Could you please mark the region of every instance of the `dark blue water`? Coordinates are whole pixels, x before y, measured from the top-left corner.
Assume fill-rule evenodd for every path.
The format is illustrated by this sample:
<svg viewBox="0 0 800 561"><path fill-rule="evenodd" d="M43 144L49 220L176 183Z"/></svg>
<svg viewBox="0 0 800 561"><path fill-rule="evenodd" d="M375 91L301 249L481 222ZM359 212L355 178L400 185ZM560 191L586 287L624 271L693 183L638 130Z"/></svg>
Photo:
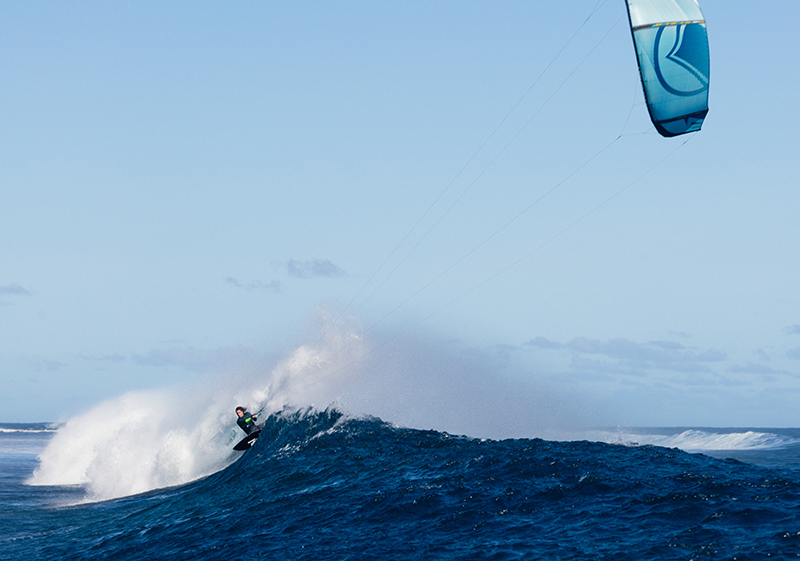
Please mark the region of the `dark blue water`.
<svg viewBox="0 0 800 561"><path fill-rule="evenodd" d="M586 441L557 442L534 439L492 441L471 439L438 432L397 428L376 419L347 419L334 410L322 413L270 416L257 444L224 470L183 486L102 502L78 504L85 491L80 487L49 487L24 485L37 463L35 452L51 435L47 433L0 433L0 559L309 559L738 559L787 559L800 557L800 469L794 461L751 463L651 445L635 446ZM791 439L774 448L784 454Z"/></svg>

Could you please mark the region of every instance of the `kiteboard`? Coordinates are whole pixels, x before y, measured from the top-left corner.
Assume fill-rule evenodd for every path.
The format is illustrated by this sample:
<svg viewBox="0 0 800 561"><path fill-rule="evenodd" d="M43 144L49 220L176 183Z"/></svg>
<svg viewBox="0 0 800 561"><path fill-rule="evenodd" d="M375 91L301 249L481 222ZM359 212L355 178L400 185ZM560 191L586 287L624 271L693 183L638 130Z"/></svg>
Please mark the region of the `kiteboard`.
<svg viewBox="0 0 800 561"><path fill-rule="evenodd" d="M239 442L233 447L233 450L240 451L247 450L254 445L256 440L260 436L261 429L256 429Z"/></svg>

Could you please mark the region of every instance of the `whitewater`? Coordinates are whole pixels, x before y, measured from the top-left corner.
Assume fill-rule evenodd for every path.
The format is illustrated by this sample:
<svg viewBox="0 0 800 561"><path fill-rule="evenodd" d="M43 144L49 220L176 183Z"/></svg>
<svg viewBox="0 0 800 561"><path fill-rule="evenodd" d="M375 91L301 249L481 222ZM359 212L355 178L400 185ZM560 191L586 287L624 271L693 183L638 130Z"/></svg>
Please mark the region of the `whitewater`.
<svg viewBox="0 0 800 561"><path fill-rule="evenodd" d="M494 425L481 412L504 400L511 405L537 401L513 382L494 383L471 402L459 388L478 379L471 360L433 364L437 377L412 362L394 360L391 365L363 359L370 350L358 335L337 335L319 346L301 346L258 376L252 368L204 379L193 385L128 393L100 404L64 423L0 424L0 559L616 559L786 559L800 557L800 429L671 427L663 428L612 427L554 432L553 424L564 420L543 405L526 430L550 431L550 438L486 438L445 430L447 424L499 431L522 420L512 415L505 425ZM244 435L235 425L235 405L261 411L262 435L251 450L235 453L231 446ZM559 397L535 387L539 400Z"/></svg>

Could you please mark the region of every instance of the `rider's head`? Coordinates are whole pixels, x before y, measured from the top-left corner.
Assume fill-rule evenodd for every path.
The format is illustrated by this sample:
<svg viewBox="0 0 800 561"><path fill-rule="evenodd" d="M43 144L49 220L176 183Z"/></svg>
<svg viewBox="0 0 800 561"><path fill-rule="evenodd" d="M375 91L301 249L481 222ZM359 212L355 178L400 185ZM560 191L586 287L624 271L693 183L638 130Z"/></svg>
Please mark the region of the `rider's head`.
<svg viewBox="0 0 800 561"><path fill-rule="evenodd" d="M240 417L240 418L244 416L245 411L244 407L241 406L237 406L239 407L236 407L235 411L238 417Z"/></svg>

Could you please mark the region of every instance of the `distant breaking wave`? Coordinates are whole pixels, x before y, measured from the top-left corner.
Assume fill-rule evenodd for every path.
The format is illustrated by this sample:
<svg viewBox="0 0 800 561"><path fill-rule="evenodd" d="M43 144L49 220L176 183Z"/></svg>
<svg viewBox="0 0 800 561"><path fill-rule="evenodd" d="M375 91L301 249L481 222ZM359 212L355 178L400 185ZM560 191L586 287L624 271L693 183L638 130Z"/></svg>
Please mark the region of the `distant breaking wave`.
<svg viewBox="0 0 800 561"><path fill-rule="evenodd" d="M677 448L689 452L704 451L778 450L800 445L800 438L768 432L761 432L754 430L744 430L740 432L712 432L700 429L687 429L680 432L668 434L641 433L622 431L611 433L595 433L592 438L602 442L633 445L653 445L671 448ZM649 429L640 429L646 431Z"/></svg>
<svg viewBox="0 0 800 561"><path fill-rule="evenodd" d="M46 433L53 433L57 431L58 427L50 424L37 424L39 425L25 426L16 426L12 425L0 426L0 433L12 434L15 433L33 433L37 434Z"/></svg>
<svg viewBox="0 0 800 561"><path fill-rule="evenodd" d="M693 450L752 450L781 449L800 444L800 440L771 433L749 431L738 433L709 433L699 430L687 430L677 435L667 438L659 445L679 448L686 451Z"/></svg>

